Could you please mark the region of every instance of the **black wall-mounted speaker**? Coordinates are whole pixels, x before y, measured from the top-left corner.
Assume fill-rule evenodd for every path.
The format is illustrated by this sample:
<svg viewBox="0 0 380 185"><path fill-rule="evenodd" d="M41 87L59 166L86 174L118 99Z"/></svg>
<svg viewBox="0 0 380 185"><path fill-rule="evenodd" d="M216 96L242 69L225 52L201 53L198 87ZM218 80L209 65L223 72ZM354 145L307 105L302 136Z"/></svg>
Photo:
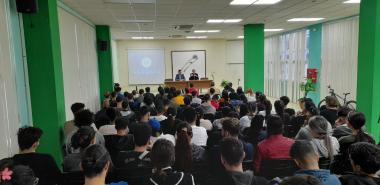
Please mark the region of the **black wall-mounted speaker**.
<svg viewBox="0 0 380 185"><path fill-rule="evenodd" d="M102 51L107 51L109 46L107 45L109 45L107 41L101 40L99 42L99 50Z"/></svg>
<svg viewBox="0 0 380 185"><path fill-rule="evenodd" d="M30 14L39 12L38 11L38 0L16 0L17 11L21 13L25 13Z"/></svg>

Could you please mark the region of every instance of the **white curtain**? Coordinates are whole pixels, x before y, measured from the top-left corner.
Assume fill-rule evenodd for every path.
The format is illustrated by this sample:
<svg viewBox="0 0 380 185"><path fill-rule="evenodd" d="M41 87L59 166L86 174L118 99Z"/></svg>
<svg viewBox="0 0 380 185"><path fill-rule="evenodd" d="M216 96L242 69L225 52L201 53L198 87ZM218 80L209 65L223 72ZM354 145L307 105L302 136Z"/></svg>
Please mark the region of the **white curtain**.
<svg viewBox="0 0 380 185"><path fill-rule="evenodd" d="M345 93L352 93L347 98L350 100L356 100L357 76L358 41L358 36L359 22L358 17L351 18L323 25L322 48L321 82L321 98L327 96L329 92L327 86L330 84L337 94L342 95Z"/></svg>
<svg viewBox="0 0 380 185"><path fill-rule="evenodd" d="M61 45L63 75L65 100L66 120L72 120L73 116L70 108L73 103L78 102L84 103L89 110L96 112L100 107L99 85L96 46L96 35L94 27L67 12L63 9L59 7L59 17Z"/></svg>
<svg viewBox="0 0 380 185"><path fill-rule="evenodd" d="M275 98L278 98L285 95L289 97L293 103L303 96L300 90L300 84L304 81L305 75L305 71L307 67L307 47L306 30L301 30L301 31L265 38L265 63L264 67L265 73L265 95Z"/></svg>

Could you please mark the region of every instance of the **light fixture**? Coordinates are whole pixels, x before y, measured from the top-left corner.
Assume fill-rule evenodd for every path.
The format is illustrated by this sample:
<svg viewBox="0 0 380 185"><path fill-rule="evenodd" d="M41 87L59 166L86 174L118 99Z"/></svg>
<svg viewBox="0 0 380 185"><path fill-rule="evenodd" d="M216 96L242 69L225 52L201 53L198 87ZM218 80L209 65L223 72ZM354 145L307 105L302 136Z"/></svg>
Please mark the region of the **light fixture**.
<svg viewBox="0 0 380 185"><path fill-rule="evenodd" d="M291 18L293 19L289 19L288 22L312 22L319 21L324 19L326 18Z"/></svg>
<svg viewBox="0 0 380 185"><path fill-rule="evenodd" d="M216 33L220 32L220 30L195 30L194 33Z"/></svg>
<svg viewBox="0 0 380 185"><path fill-rule="evenodd" d="M230 2L230 5L250 5L254 3L254 2L258 0L232 0L234 1Z"/></svg>
<svg viewBox="0 0 380 185"><path fill-rule="evenodd" d="M275 32L282 31L285 29L264 29L265 32Z"/></svg>
<svg viewBox="0 0 380 185"><path fill-rule="evenodd" d="M283 0L259 0L253 3L255 5L270 5L278 3L282 1Z"/></svg>
<svg viewBox="0 0 380 185"><path fill-rule="evenodd" d="M156 21L152 20L118 20L118 22L123 23L152 23Z"/></svg>
<svg viewBox="0 0 380 185"><path fill-rule="evenodd" d="M206 36L188 36L185 38L190 39L204 39L208 37Z"/></svg>
<svg viewBox="0 0 380 185"><path fill-rule="evenodd" d="M242 21L242 19L210 19L206 22L209 23L237 23Z"/></svg>
<svg viewBox="0 0 380 185"><path fill-rule="evenodd" d="M342 3L346 4L357 4L361 3L361 0L348 0Z"/></svg>
<svg viewBox="0 0 380 185"><path fill-rule="evenodd" d="M150 40L154 39L154 37L132 37L133 40Z"/></svg>
<svg viewBox="0 0 380 185"><path fill-rule="evenodd" d="M240 39L244 39L244 36L239 36L236 38Z"/></svg>

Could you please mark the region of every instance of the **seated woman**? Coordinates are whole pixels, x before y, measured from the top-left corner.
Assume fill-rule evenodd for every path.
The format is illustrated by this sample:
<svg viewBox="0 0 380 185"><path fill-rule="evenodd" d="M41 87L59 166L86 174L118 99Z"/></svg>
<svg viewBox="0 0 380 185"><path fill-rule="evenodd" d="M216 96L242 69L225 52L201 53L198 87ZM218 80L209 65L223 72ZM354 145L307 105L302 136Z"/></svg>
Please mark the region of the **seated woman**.
<svg viewBox="0 0 380 185"><path fill-rule="evenodd" d="M174 164L175 158L175 152L174 145L170 141L163 139L159 139L154 143L151 153L151 159L154 167L154 171L151 178L144 184L149 185L195 185L193 176L192 175L174 171L171 166Z"/></svg>
<svg viewBox="0 0 380 185"><path fill-rule="evenodd" d="M2 159L0 162L0 184L3 185L37 185L39 180L35 175L33 171L30 167L22 165L14 165L12 160L7 158L8 159Z"/></svg>
<svg viewBox="0 0 380 185"><path fill-rule="evenodd" d="M81 127L72 137L71 140L72 146L75 150L79 149L80 153L73 153L68 155L64 158L63 167L63 171L66 172L70 172L81 171L80 168L81 155L87 147L93 144L95 144L95 132L92 127L87 126L83 126L85 127Z"/></svg>
<svg viewBox="0 0 380 185"><path fill-rule="evenodd" d="M320 113L320 115L324 117L332 124L333 128L335 128L335 122L338 118L338 114L337 116L339 105L340 107L339 102L336 97L332 96L329 96L325 97L326 102L326 106L324 110L323 108Z"/></svg>

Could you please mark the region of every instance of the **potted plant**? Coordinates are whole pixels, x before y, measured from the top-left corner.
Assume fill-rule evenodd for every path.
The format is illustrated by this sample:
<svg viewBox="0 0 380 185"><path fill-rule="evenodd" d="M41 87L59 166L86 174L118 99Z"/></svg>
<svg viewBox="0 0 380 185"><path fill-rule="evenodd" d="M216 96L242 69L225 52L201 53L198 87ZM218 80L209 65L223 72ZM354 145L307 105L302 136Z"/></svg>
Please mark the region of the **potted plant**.
<svg viewBox="0 0 380 185"><path fill-rule="evenodd" d="M314 91L316 90L315 83L313 83L313 79L311 78L306 78L306 81L301 83L300 86L301 91L305 92L304 93L304 94L305 99L310 91Z"/></svg>

